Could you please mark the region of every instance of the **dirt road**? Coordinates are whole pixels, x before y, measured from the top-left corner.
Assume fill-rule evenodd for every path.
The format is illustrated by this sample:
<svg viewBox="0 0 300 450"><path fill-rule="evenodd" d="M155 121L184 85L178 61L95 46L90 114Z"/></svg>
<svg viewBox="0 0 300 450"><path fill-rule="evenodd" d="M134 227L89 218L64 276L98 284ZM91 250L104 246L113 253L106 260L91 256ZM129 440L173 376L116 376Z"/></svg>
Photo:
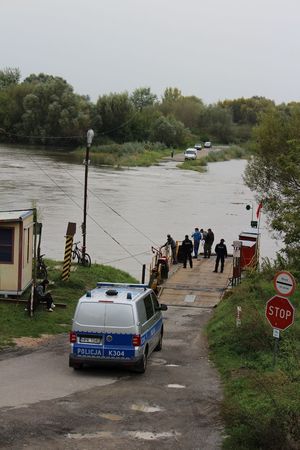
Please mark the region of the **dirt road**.
<svg viewBox="0 0 300 450"><path fill-rule="evenodd" d="M229 146L227 145L223 145L221 146L217 146L210 148L203 148L200 150L198 150L197 157L197 159L200 159L206 156L210 153L217 152L229 148ZM171 160L172 159L177 162L184 162L184 150L182 153L178 153L174 154L173 158L167 158Z"/></svg>
<svg viewBox="0 0 300 450"><path fill-rule="evenodd" d="M33 352L12 352L1 355L0 366L1 379L0 388L0 448L13 450L28 449L38 450L59 449L116 449L120 450L161 449L211 450L220 448L222 436L222 425L219 415L221 396L220 382L216 371L208 359L207 344L202 332L213 311L209 308L171 307L165 314L165 337L162 351L151 356L146 373L142 375L109 369L88 369L78 372L68 368L68 348L67 335L56 337Z"/></svg>

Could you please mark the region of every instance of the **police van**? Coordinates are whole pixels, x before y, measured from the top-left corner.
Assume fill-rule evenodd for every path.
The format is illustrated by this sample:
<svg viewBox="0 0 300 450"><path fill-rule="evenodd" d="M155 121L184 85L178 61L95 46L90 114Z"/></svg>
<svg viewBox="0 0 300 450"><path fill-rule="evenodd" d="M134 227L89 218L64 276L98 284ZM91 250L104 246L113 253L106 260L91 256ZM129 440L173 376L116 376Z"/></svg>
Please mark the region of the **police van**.
<svg viewBox="0 0 300 450"><path fill-rule="evenodd" d="M69 366L75 369L79 369L86 365L114 364L128 366L141 373L145 372L148 359L153 350L160 351L162 347L163 329L162 311L167 310L167 306L159 303L155 294L147 285L141 284L108 283L98 282L96 288L88 292L79 299L76 309L70 334L70 345Z"/></svg>

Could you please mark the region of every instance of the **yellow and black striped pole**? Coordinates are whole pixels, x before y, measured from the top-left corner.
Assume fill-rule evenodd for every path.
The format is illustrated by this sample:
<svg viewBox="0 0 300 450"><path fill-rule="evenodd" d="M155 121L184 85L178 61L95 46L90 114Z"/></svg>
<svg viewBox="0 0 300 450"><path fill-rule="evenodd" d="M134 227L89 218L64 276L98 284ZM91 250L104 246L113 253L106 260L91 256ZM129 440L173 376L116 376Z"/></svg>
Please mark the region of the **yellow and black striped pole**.
<svg viewBox="0 0 300 450"><path fill-rule="evenodd" d="M67 281L70 275L71 259L72 252L73 240L76 230L76 223L70 223L69 221L66 234L65 238L66 238L65 246L64 261L62 273L62 279L63 281Z"/></svg>

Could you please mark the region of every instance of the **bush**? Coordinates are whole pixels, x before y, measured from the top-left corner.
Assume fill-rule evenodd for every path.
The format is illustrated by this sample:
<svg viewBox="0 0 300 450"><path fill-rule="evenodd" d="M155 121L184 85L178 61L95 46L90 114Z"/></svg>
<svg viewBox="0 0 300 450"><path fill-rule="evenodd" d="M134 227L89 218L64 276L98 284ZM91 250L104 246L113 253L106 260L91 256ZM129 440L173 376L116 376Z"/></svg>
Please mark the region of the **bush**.
<svg viewBox="0 0 300 450"><path fill-rule="evenodd" d="M116 167L125 166L149 166L159 161L164 156L169 155L169 151L164 144L157 142L129 142L122 144L112 143L99 146L99 145L91 148L91 158L96 164ZM82 159L82 150L77 150L76 153Z"/></svg>

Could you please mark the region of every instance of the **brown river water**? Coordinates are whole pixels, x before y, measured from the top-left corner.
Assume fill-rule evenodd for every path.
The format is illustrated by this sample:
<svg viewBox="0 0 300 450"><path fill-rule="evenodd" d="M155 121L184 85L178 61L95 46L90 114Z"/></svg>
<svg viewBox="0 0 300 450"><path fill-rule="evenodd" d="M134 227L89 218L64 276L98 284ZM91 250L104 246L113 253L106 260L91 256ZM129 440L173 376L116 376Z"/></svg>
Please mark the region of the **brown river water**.
<svg viewBox="0 0 300 450"><path fill-rule="evenodd" d="M249 230L252 212L246 210L246 204L253 204L253 213L254 219L257 205L251 192L243 183L242 176L246 163L243 159L209 164L207 172L202 174L196 172L179 170L174 161L163 162L159 165L146 168L134 168L118 170L94 166L92 161L89 167L88 188L87 251L91 256L93 262L110 265L126 271L139 279L141 278L142 264L149 264L152 256L151 245L158 246L166 242L166 236L169 232L175 240L183 240L185 234L191 234L195 227L214 230L216 243L223 237L230 252L233 239L238 239L239 232ZM76 241L82 240L80 226L83 219L83 201L84 167L69 156L38 149L15 147L0 145L0 210L26 209L36 205L38 209L39 219L43 224L42 251L49 258L63 260L66 229L68 222L77 222ZM281 243L273 239L262 214L261 227L261 256L273 258Z"/></svg>

